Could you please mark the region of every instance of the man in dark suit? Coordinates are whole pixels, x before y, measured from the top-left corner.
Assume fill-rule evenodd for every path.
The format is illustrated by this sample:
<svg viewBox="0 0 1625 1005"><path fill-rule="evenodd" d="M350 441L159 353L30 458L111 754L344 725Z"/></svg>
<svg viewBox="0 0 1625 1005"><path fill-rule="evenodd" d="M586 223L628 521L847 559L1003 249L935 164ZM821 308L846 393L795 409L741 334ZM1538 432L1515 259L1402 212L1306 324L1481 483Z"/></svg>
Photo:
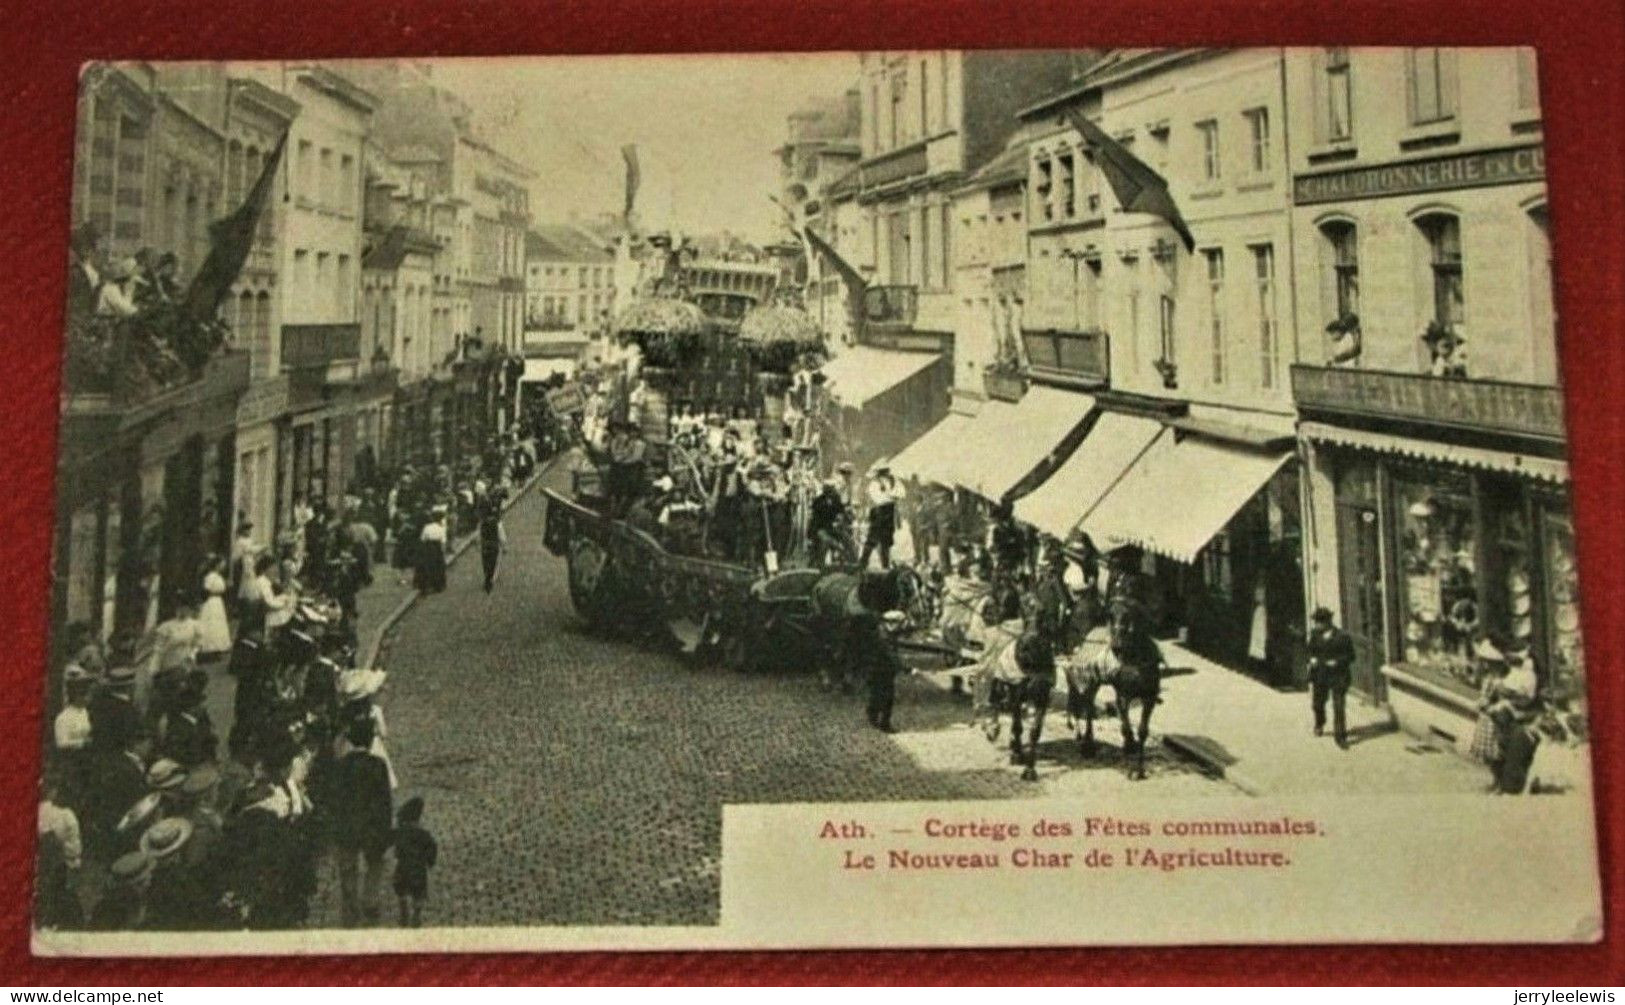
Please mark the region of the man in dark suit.
<svg viewBox="0 0 1625 1005"><path fill-rule="evenodd" d="M1310 680L1315 736L1323 735L1327 698L1332 702L1334 735L1339 748L1347 748L1346 721L1346 695L1350 684L1355 652L1351 637L1333 623L1332 611L1320 606L1312 614L1312 625L1307 642L1307 657Z"/></svg>
<svg viewBox="0 0 1625 1005"><path fill-rule="evenodd" d="M123 749L99 757L92 792L92 805L89 822L99 855L110 855L110 851L118 842L117 827L122 817L148 793L146 760L151 748L150 735L137 731L129 735ZM133 850L133 839L130 847L121 848L120 852Z"/></svg>
<svg viewBox="0 0 1625 1005"><path fill-rule="evenodd" d="M121 754L126 750L137 733L142 731L141 715L134 702L135 670L128 666L118 666L109 671L103 686L92 699L87 711L91 722L91 747L103 758Z"/></svg>
<svg viewBox="0 0 1625 1005"><path fill-rule="evenodd" d="M377 921L382 861L393 831L393 808L388 769L383 760L369 752L375 733L370 717L352 721L345 732L351 749L333 765L330 792L334 843L339 863L343 922L347 925Z"/></svg>
<svg viewBox="0 0 1625 1005"><path fill-rule="evenodd" d="M892 714L895 701L897 676L907 672L896 651L894 636L901 626L903 615L893 611L880 618L865 616L860 626L854 626L850 656L864 673L868 692L866 711L871 726L885 733L893 733Z"/></svg>
<svg viewBox="0 0 1625 1005"><path fill-rule="evenodd" d="M205 671L195 671L184 679L177 698L177 708L164 719L163 737L159 753L188 769L196 767L208 759L207 752L214 744L212 726L205 707L207 676Z"/></svg>

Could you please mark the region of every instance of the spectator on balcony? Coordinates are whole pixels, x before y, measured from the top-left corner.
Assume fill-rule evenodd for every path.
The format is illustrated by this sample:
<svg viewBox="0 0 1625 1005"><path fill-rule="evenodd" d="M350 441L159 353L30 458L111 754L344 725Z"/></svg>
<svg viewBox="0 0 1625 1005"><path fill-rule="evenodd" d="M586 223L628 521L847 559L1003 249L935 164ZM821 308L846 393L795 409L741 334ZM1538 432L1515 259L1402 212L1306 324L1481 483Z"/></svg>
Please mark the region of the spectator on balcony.
<svg viewBox="0 0 1625 1005"><path fill-rule="evenodd" d="M132 258L123 258L115 261L109 266L107 280L99 289L96 311L99 317L128 318L138 314L136 264Z"/></svg>
<svg viewBox="0 0 1625 1005"><path fill-rule="evenodd" d="M174 303L180 301L182 294L178 278L179 267L176 255L170 252L165 252L157 258L152 269L151 280L152 293L155 298L167 303Z"/></svg>
<svg viewBox="0 0 1625 1005"><path fill-rule="evenodd" d="M74 229L70 239L70 264L69 317L85 317L96 311L104 279L98 266L102 236L98 228L93 223L85 223Z"/></svg>

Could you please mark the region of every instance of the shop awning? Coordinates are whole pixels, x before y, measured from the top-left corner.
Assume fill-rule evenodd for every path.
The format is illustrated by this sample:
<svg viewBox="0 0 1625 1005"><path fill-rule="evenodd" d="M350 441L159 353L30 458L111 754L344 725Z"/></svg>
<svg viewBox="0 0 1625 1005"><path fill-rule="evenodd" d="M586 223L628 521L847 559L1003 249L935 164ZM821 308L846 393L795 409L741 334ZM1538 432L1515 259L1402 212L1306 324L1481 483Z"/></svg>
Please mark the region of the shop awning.
<svg viewBox="0 0 1625 1005"><path fill-rule="evenodd" d="M845 348L823 366L821 371L828 383L831 396L843 405L858 408L933 364L940 358L936 353L888 351L860 345Z"/></svg>
<svg viewBox="0 0 1625 1005"><path fill-rule="evenodd" d="M1183 562L1192 562L1200 551L1269 480L1293 454L1289 451L1262 451L1203 437L1189 436L1179 440L1171 429L1160 435L1080 524L1098 546L1107 549L1132 544Z"/></svg>
<svg viewBox="0 0 1625 1005"><path fill-rule="evenodd" d="M1314 441L1456 465L1499 471L1559 483L1569 482L1569 470L1566 461L1512 452L1464 446L1354 429L1318 422L1303 422L1300 427L1303 436Z"/></svg>
<svg viewBox="0 0 1625 1005"><path fill-rule="evenodd" d="M998 501L1028 474L1085 418L1095 402L1089 395L1034 385L1017 404L989 400L973 420L959 448L962 459L956 483L990 500Z"/></svg>
<svg viewBox="0 0 1625 1005"><path fill-rule="evenodd" d="M1163 427L1154 419L1114 412L1104 412L1070 458L1034 491L1016 501L1015 512L1017 518L1063 540L1081 519L1118 481L1132 464L1156 439Z"/></svg>
<svg viewBox="0 0 1625 1005"><path fill-rule="evenodd" d="M961 469L966 467L963 449L964 439L972 425L973 418L960 414L950 414L897 454L891 461L892 472L901 479L917 478L924 482L934 482L945 485L958 485Z"/></svg>

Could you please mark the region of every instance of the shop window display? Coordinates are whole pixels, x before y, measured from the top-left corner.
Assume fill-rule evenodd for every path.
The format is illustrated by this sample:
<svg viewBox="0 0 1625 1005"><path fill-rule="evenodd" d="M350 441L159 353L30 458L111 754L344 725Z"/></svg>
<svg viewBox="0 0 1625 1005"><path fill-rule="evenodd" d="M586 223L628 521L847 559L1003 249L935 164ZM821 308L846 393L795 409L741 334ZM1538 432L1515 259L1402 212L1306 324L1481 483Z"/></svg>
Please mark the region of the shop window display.
<svg viewBox="0 0 1625 1005"><path fill-rule="evenodd" d="M1584 693L1584 657L1580 627L1578 575L1575 557L1575 540L1572 519L1548 512L1542 521L1548 567L1546 585L1551 667L1544 683L1548 699L1556 706L1572 705L1577 712Z"/></svg>
<svg viewBox="0 0 1625 1005"><path fill-rule="evenodd" d="M1398 481L1396 491L1405 662L1414 668L1473 689L1477 685L1471 650L1480 625L1474 510L1468 478L1434 475L1427 481Z"/></svg>

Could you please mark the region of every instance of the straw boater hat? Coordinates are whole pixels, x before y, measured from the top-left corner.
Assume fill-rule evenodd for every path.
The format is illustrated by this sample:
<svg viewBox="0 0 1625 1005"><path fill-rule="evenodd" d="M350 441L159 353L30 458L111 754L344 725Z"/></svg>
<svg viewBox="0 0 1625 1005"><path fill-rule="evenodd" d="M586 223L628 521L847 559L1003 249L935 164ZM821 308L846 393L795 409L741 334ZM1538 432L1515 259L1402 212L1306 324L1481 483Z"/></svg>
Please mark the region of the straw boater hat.
<svg viewBox="0 0 1625 1005"><path fill-rule="evenodd" d="M160 758L151 765L146 774L146 781L149 787L157 792L176 788L186 781L187 773L181 765L169 758Z"/></svg>
<svg viewBox="0 0 1625 1005"><path fill-rule="evenodd" d="M199 766L187 774L179 789L181 794L189 798L199 798L209 793L218 785L220 778L218 770L211 765L205 764Z"/></svg>
<svg viewBox="0 0 1625 1005"><path fill-rule="evenodd" d="M107 671L106 682L109 687L129 687L134 685L136 677L135 668L128 666L116 666Z"/></svg>
<svg viewBox="0 0 1625 1005"><path fill-rule="evenodd" d="M155 818L162 801L161 794L154 792L141 798L123 815L115 828L117 832L123 833L144 830L148 823Z"/></svg>
<svg viewBox="0 0 1625 1005"><path fill-rule="evenodd" d="M126 854L115 860L109 868L109 876L114 886L127 887L137 886L151 876L154 866L154 859L144 852L135 851Z"/></svg>
<svg viewBox="0 0 1625 1005"><path fill-rule="evenodd" d="M140 850L155 859L162 859L180 850L190 838L195 827L190 820L180 817L169 817L152 824L143 834L140 840Z"/></svg>
<svg viewBox="0 0 1625 1005"><path fill-rule="evenodd" d="M345 700L356 700L369 697L377 693L387 678L386 672L381 670L356 668L340 671L336 686L339 697Z"/></svg>

